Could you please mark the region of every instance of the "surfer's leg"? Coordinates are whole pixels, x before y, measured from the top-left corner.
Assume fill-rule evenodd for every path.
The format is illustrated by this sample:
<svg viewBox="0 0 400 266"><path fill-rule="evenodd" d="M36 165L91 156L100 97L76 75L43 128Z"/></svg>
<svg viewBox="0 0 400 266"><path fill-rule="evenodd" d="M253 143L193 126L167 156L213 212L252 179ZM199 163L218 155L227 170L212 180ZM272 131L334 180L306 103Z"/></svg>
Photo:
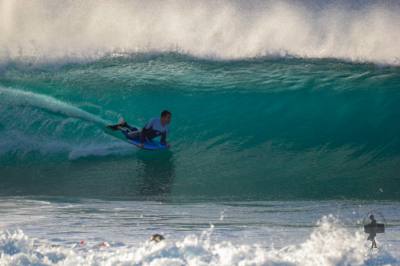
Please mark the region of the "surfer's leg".
<svg viewBox="0 0 400 266"><path fill-rule="evenodd" d="M142 144L149 140L150 138L151 140L151 129L147 129L146 127L143 127L142 131L140 133L140 140Z"/></svg>
<svg viewBox="0 0 400 266"><path fill-rule="evenodd" d="M135 127L130 125L122 118L121 118L118 124L119 127L122 128L126 128L130 130L128 131L139 131L139 129Z"/></svg>
<svg viewBox="0 0 400 266"><path fill-rule="evenodd" d="M137 130L137 128L129 126L127 122L122 118L121 118L117 124L112 125L108 125L107 127L113 130L118 130L125 127L126 128L127 128L134 131L135 130Z"/></svg>
<svg viewBox="0 0 400 266"><path fill-rule="evenodd" d="M140 132L137 130L133 131L131 131L127 132L127 137L131 139L135 139L139 137L140 137Z"/></svg>
<svg viewBox="0 0 400 266"><path fill-rule="evenodd" d="M139 131L138 128L128 125L130 124L124 123L126 124L122 127L125 127L129 129L131 131Z"/></svg>
<svg viewBox="0 0 400 266"><path fill-rule="evenodd" d="M115 124L113 125L107 125L107 128L109 128L113 130L117 130L121 127L120 126L119 124Z"/></svg>
<svg viewBox="0 0 400 266"><path fill-rule="evenodd" d="M128 125L124 118L120 118L119 121L118 125L121 127L127 127Z"/></svg>

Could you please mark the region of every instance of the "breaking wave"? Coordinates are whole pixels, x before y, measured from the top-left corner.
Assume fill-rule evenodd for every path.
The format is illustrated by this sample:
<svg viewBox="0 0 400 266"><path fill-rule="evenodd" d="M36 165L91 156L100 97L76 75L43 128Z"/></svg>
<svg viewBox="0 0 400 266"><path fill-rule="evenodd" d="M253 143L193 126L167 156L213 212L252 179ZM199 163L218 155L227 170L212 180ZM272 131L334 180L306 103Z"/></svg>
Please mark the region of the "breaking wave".
<svg viewBox="0 0 400 266"><path fill-rule="evenodd" d="M203 58L228 59L240 59L267 56L290 56L302 58L332 58L356 61L398 65L400 61L400 17L400 7L397 1L341 1L331 4L321 1L206 1L199 2L171 1L71 1L55 2L48 0L30 2L22 1L0 1L0 61L28 60L35 62L60 60L77 61L97 59L107 55L156 52L177 52Z"/></svg>

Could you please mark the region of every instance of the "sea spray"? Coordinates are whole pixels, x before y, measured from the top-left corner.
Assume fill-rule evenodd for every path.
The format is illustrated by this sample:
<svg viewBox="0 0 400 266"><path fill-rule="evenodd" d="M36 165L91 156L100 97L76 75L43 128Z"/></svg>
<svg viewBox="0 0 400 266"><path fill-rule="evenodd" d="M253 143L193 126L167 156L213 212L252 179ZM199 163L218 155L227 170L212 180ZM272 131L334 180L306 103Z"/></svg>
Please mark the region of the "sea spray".
<svg viewBox="0 0 400 266"><path fill-rule="evenodd" d="M5 105L11 105L15 107L20 106L32 107L35 108L67 117L80 119L86 121L98 124L105 126L108 122L99 117L85 111L74 106L61 101L49 96L34 93L27 91L20 90L0 87L0 95L2 99L2 103Z"/></svg>
<svg viewBox="0 0 400 266"><path fill-rule="evenodd" d="M227 59L240 59L264 56L291 56L305 58L337 58L354 61L399 65L400 21L399 15L400 7L397 1L388 1L376 3L372 1L343 1L332 4L322 1L204 1L195 3L182 1L122 1L71 1L55 3L47 0L26 3L22 1L0 1L0 62L28 59L32 62L65 61L83 61L97 59L106 55L115 54L158 52L179 52L202 58Z"/></svg>

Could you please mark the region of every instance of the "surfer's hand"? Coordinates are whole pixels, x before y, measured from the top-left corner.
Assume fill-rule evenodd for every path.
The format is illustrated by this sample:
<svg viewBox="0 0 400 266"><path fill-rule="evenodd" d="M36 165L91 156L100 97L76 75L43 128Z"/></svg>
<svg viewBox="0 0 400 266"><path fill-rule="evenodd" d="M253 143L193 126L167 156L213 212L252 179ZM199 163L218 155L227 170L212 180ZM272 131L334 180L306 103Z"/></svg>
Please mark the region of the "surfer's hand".
<svg viewBox="0 0 400 266"><path fill-rule="evenodd" d="M140 148L144 148L144 143L140 143L139 146Z"/></svg>

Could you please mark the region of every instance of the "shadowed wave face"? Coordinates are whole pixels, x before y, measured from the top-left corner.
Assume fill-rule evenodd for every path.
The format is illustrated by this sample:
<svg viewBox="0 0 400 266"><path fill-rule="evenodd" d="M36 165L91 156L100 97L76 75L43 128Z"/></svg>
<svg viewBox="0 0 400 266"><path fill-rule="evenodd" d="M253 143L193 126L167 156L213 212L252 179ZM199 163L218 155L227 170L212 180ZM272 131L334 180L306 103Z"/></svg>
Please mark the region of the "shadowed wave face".
<svg viewBox="0 0 400 266"><path fill-rule="evenodd" d="M172 53L108 57L89 63L58 65L50 64L32 65L25 63L9 63L3 67L0 77L0 174L2 183L0 193L7 195L56 195L109 198L218 199L327 199L332 198L399 199L398 191L400 166L400 106L400 70L396 67L378 67L374 65L346 63L332 60L278 59L261 58L252 60L226 61L201 60ZM122 116L133 124L141 126L152 116L157 116L162 109L170 109L173 114L170 139L173 148L168 152L151 152L139 151L127 144L104 133L103 125Z"/></svg>
<svg viewBox="0 0 400 266"><path fill-rule="evenodd" d="M169 199L241 199L321 199L342 198L399 200L400 146L400 71L399 66L400 44L400 7L396 1L345 1L329 4L324 1L286 1L278 3L271 1L204 1L200 3L141 1L78 1L56 2L43 0L34 2L0 1L0 135L0 195L59 195L85 197L138 199L156 198ZM173 146L169 152L153 153L138 151L130 145L108 135L103 130L105 124L115 122L122 116L134 125L142 126L164 108L173 112L170 141Z"/></svg>

